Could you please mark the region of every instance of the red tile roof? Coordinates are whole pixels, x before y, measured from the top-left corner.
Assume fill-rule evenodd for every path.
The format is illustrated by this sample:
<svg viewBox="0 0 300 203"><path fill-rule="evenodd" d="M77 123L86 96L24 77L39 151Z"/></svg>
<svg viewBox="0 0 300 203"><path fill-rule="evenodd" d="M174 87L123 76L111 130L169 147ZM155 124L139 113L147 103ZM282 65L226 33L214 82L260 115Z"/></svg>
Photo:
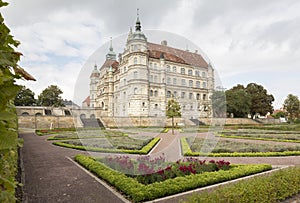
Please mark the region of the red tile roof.
<svg viewBox="0 0 300 203"><path fill-rule="evenodd" d="M100 69L105 68L103 67L108 67L112 66L112 68L116 70L117 68L118 70L119 62L114 60L106 59L106 60L103 65L102 65Z"/></svg>
<svg viewBox="0 0 300 203"><path fill-rule="evenodd" d="M169 61L191 65L201 67L207 67L208 65L207 63L200 54L196 53L194 53L182 50L167 46L151 43L148 42L148 44L149 56L153 58L159 59L162 53L163 53L165 60Z"/></svg>
<svg viewBox="0 0 300 203"><path fill-rule="evenodd" d="M89 96L81 103L86 103L88 107L89 105L90 107L90 96Z"/></svg>

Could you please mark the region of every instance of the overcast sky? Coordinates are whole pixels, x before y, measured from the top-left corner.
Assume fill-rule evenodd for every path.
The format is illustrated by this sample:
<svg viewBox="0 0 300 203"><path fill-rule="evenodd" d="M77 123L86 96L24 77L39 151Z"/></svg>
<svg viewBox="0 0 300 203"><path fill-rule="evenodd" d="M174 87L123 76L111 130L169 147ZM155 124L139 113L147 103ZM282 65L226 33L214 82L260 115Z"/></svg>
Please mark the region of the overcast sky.
<svg viewBox="0 0 300 203"><path fill-rule="evenodd" d="M112 37L115 38L129 31L129 27L134 25L136 18L136 9L140 8L140 18L143 30L151 29L166 31L180 35L190 40L199 47L208 57L220 76L223 86L228 89L238 84L248 85L251 81L262 85L275 97L274 107L279 108L289 92L300 97L300 1L296 0L277 1L273 0L231 0L215 1L207 0L203 1L195 0L184 1L136 0L114 0L106 1L92 0L88 1L72 0L23 0L21 1L9 1L9 6L1 9L5 22L10 27L12 34L22 43L18 48L23 54L20 65L33 75L37 80L36 82L21 82L38 94L44 89L51 84L57 85L64 91L63 98L73 99L75 85L78 75L92 54ZM104 57L103 58L94 62L101 63ZM93 68L91 64L90 72Z"/></svg>

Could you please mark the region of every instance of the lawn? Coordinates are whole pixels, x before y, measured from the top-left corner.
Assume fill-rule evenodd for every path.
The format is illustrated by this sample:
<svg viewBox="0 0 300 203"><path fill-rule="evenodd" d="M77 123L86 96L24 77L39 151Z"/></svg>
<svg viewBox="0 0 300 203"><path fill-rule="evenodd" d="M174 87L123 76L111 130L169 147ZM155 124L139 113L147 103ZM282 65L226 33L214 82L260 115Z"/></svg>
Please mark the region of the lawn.
<svg viewBox="0 0 300 203"><path fill-rule="evenodd" d="M295 151L300 151L300 144L297 144L289 146L282 144L266 144L261 142L259 143L253 143L245 141L246 142L220 139L216 144L216 140L212 140L201 138L196 138L188 137L187 141L190 147L193 152L199 152L203 150L204 149L212 149L211 153L224 153L245 152L274 152Z"/></svg>

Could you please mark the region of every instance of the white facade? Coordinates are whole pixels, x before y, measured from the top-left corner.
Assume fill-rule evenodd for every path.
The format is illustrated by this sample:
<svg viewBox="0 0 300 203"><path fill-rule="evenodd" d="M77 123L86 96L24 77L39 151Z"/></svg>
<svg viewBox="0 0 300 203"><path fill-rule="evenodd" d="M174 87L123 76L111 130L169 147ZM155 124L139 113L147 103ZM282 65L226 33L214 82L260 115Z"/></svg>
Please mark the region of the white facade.
<svg viewBox="0 0 300 203"><path fill-rule="evenodd" d="M207 64L200 54L169 47L165 40L160 44L156 44L148 42L146 37L141 30L140 22L137 18L135 33L130 30L124 52L119 55L118 61L111 45L105 62L98 71L96 66L91 75L90 90L90 107L97 107L101 109L102 115L116 117L128 117L132 116L151 117L164 117L167 102L171 97L175 97L181 106L182 117L195 119L211 116L211 103L210 99L214 86L214 71L210 64Z"/></svg>

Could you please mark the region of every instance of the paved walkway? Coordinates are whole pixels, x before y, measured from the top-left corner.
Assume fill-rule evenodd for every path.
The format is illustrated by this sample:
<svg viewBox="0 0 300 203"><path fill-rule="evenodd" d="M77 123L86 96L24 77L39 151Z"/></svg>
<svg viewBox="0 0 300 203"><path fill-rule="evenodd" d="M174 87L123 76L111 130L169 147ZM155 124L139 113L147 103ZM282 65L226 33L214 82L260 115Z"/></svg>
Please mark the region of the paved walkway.
<svg viewBox="0 0 300 203"><path fill-rule="evenodd" d="M61 148L53 145L49 142L45 141L46 137L44 136L40 137L32 133L21 133L20 137L24 139L24 145L21 151L23 157L23 161L25 176L25 184L24 188L25 192L25 202L43 203L64 202L74 202L78 203L83 202L115 203L124 202L113 193L102 185L67 158L82 152L76 150Z"/></svg>
<svg viewBox="0 0 300 203"><path fill-rule="evenodd" d="M46 140L48 136L38 136L31 132L20 133L20 137L24 139L24 145L21 151L23 158L23 162L25 174L25 202L52 202L74 202L78 203L85 202L114 203L125 202L116 195L116 194L94 179L69 159L77 154L86 152L54 146L50 142ZM168 160L177 160L182 157L180 153L180 143L179 138L184 135L176 131L174 136L170 133L162 133L158 136L162 138L158 145L151 152L152 157L164 153ZM300 165L300 156L292 156L290 157L209 157L200 159L224 159L233 163L239 164L258 163L268 163L274 165Z"/></svg>

